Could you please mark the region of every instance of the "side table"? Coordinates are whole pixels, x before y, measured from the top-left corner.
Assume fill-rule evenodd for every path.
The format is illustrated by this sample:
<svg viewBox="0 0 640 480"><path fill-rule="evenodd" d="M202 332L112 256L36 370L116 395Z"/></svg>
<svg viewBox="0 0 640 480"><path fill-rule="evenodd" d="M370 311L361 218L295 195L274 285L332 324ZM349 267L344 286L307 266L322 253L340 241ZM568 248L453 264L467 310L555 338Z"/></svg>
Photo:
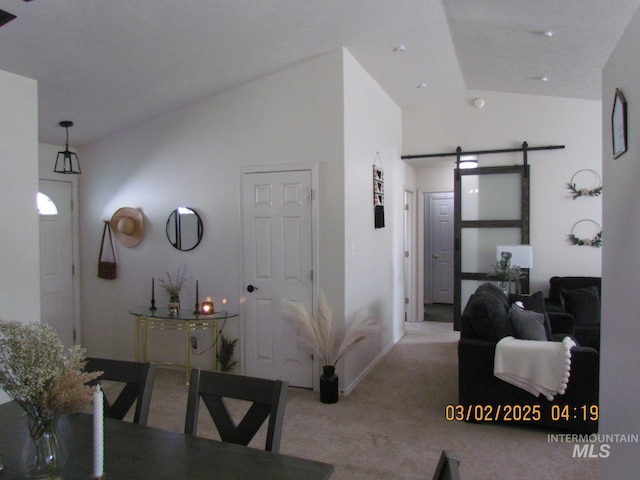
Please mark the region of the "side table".
<svg viewBox="0 0 640 480"><path fill-rule="evenodd" d="M187 385L189 383L191 364L191 333L200 330L210 330L214 347L213 356L213 371L217 370L217 356L219 329L218 321L237 317L237 314L222 311L207 315L194 314L188 310L180 310L177 316L169 315L167 308L157 308L154 312L147 307L138 306L128 311L135 319L135 343L134 352L136 361L148 361L148 329L175 331L182 332L184 336L185 356L184 365ZM142 338L142 355L140 355L140 334ZM161 364L173 365L171 362L157 362Z"/></svg>

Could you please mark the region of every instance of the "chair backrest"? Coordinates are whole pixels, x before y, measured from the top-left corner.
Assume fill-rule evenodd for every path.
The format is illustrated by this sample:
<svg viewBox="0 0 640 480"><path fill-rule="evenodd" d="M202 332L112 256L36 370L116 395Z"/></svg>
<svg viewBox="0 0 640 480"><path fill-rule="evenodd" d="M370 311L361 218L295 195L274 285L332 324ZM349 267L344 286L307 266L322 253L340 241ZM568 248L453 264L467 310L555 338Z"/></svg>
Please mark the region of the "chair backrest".
<svg viewBox="0 0 640 480"><path fill-rule="evenodd" d="M226 373L207 371L194 368L191 372L185 426L185 434L196 435L198 414L201 397L208 410L223 441L247 446L269 416L265 447L267 451L279 452L288 384L284 381L263 379ZM240 422L236 426L223 401L224 397L253 402Z"/></svg>
<svg viewBox="0 0 640 480"><path fill-rule="evenodd" d="M149 412L151 397L156 370L156 364L138 362L88 357L85 371L103 371L103 375L90 383L96 384L102 381L110 381L126 383L118 396L112 403L107 400L108 396L104 395L104 413L106 417L122 420L130 410L134 403L136 403L133 422L143 425L147 424Z"/></svg>
<svg viewBox="0 0 640 480"><path fill-rule="evenodd" d="M452 452L443 450L440 457L439 461L433 476L433 480L460 480L459 469L459 461L456 455Z"/></svg>

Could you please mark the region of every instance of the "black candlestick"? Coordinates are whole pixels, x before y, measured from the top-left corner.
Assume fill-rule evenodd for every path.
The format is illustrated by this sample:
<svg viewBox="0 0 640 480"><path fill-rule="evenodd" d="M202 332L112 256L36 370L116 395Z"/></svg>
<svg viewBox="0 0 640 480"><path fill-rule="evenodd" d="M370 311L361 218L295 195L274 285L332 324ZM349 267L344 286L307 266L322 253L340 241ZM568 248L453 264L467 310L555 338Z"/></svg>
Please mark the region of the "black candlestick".
<svg viewBox="0 0 640 480"><path fill-rule="evenodd" d="M196 298L195 309L193 313L194 315L198 315L200 313L199 308L199 290L198 279L196 282Z"/></svg>
<svg viewBox="0 0 640 480"><path fill-rule="evenodd" d="M152 277L152 290L151 301L151 305L149 309L150 311L154 311L158 309L157 308L155 305L155 300L154 285L155 279L156 278Z"/></svg>

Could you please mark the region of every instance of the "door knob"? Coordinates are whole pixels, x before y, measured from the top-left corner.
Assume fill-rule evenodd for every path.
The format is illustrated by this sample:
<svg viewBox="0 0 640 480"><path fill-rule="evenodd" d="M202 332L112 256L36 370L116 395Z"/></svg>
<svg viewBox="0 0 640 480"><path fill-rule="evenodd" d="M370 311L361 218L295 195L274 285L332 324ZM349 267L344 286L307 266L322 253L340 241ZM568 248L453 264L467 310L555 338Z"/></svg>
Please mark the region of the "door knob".
<svg viewBox="0 0 640 480"><path fill-rule="evenodd" d="M434 259L438 259L440 257L436 254L435 254L432 256Z"/></svg>
<svg viewBox="0 0 640 480"><path fill-rule="evenodd" d="M258 290L258 287L254 287L253 285L248 285L247 288L246 288L249 293L251 293L255 290Z"/></svg>

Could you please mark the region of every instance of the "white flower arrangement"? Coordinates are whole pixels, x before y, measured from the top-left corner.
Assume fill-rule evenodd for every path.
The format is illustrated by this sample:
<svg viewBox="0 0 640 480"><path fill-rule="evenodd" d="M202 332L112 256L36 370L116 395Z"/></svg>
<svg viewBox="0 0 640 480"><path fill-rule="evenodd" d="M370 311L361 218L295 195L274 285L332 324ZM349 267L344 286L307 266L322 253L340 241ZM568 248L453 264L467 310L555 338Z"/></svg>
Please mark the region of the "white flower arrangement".
<svg viewBox="0 0 640 480"><path fill-rule="evenodd" d="M160 279L160 284L166 291L172 300L179 298L183 285L186 279L185 275L186 273L186 265L182 271L178 270L175 280L174 280L169 272L167 272L167 280Z"/></svg>
<svg viewBox="0 0 640 480"><path fill-rule="evenodd" d="M33 420L38 429L44 429L46 425L60 416L80 411L85 404L90 403L94 388L85 384L100 376L102 372L85 372L85 351L78 345L70 348L66 351L54 329L45 323L35 323L25 324L15 321L0 321L0 386L12 399L16 401Z"/></svg>

